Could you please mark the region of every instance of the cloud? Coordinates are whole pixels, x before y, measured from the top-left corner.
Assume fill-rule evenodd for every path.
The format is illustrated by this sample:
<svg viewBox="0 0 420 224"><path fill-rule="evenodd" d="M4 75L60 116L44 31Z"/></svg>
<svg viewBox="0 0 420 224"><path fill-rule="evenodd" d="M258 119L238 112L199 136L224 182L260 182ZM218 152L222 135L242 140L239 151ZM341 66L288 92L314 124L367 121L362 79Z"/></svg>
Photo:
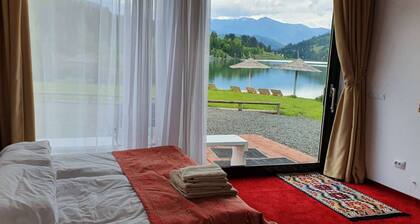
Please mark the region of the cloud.
<svg viewBox="0 0 420 224"><path fill-rule="evenodd" d="M313 27L322 27L329 28L331 27L332 13L332 0L211 0L212 18L227 18L250 17L254 18L269 17L283 22L304 24Z"/></svg>

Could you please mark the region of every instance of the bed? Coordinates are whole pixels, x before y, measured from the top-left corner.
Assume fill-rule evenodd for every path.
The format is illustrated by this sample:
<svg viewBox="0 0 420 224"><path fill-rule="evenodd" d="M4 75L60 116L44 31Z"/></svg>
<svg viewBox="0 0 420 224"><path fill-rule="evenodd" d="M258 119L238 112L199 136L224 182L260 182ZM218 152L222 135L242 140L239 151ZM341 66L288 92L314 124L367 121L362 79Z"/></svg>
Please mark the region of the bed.
<svg viewBox="0 0 420 224"><path fill-rule="evenodd" d="M148 152L156 152L160 150L136 150L121 152L117 156L111 152L103 153L74 154L62 155L50 155L51 150L48 142L24 142L8 146L0 152L0 216L5 223L107 223L147 224L152 223L230 223L234 221L225 218L235 216L246 217L247 223L266 223L260 213L247 206L242 200L237 197L230 199L207 199L199 201L185 201L177 196L172 189L166 186L165 175L167 170L159 169L153 171L153 167L159 167L163 164L171 164L171 162L157 162L158 158L168 160L179 157L178 159L173 159L172 163L179 165L179 161L185 159L171 148L173 155L167 155L169 151L165 148L160 155L143 158ZM222 212L223 208L216 209L209 215L199 209L211 208L215 205L227 208ZM179 219L183 212L192 216L197 219ZM144 160L150 162L142 167L135 167ZM158 189L154 176L160 177ZM131 162L123 166L122 159ZM136 172L131 172L127 167L134 167ZM242 209L234 210L228 208L238 206ZM158 199L163 203L155 203ZM201 214L198 218L193 214ZM162 176L156 175L162 172Z"/></svg>

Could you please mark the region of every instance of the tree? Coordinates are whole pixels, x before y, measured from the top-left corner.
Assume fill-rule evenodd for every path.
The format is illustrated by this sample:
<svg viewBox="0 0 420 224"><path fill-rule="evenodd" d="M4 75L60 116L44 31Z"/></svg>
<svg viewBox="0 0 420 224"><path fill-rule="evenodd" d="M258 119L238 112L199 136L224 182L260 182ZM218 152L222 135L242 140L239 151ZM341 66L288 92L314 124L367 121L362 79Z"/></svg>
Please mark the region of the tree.
<svg viewBox="0 0 420 224"><path fill-rule="evenodd" d="M257 55L265 54L267 52L272 52L271 46L266 46L262 43L258 41L256 37L245 35L238 36L234 34L228 34L223 37L219 36L215 31L210 34L210 53L215 57L225 58L229 57L242 58L247 58L254 57Z"/></svg>
<svg viewBox="0 0 420 224"><path fill-rule="evenodd" d="M251 37L249 40L249 45L247 46L252 47L258 47L258 43L259 43L256 38L257 37Z"/></svg>
<svg viewBox="0 0 420 224"><path fill-rule="evenodd" d="M236 38L236 35L232 33L230 34L225 35L225 39L229 39L232 40Z"/></svg>

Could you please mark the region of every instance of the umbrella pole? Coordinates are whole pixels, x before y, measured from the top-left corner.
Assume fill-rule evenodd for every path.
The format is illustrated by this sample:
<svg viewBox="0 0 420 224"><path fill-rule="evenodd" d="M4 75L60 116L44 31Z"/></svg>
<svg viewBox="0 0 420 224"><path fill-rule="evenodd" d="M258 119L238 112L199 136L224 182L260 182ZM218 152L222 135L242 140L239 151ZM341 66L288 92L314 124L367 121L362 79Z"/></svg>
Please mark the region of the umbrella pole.
<svg viewBox="0 0 420 224"><path fill-rule="evenodd" d="M251 72L249 69L249 73L248 78L249 78L248 82L248 86L251 87Z"/></svg>
<svg viewBox="0 0 420 224"><path fill-rule="evenodd" d="M296 91L297 79L297 75L298 71L295 71L295 75L294 86L293 95L296 96Z"/></svg>

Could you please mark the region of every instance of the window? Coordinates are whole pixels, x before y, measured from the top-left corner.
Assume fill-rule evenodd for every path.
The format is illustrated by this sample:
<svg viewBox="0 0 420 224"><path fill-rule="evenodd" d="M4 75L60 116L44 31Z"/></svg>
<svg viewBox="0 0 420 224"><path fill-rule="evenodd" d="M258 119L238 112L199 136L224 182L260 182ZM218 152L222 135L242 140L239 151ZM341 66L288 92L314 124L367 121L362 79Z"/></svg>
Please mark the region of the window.
<svg viewBox="0 0 420 224"><path fill-rule="evenodd" d="M244 152L242 146L235 146L231 143L239 144L240 140L229 139L219 145L210 142L207 152L207 160L225 167L236 165L245 166L263 166L317 164L321 159L321 142L323 134L328 128L323 128L328 119L322 119L331 113L325 109L330 96L328 95L330 78L329 70L331 34L332 0L294 1L288 0L266 1L250 0L232 1L212 0L212 10L210 45L210 57L208 118L207 122L210 138L226 138L230 135L236 135L246 141L248 150ZM242 160L233 157L243 155L247 158Z"/></svg>
<svg viewBox="0 0 420 224"><path fill-rule="evenodd" d="M55 152L83 152L146 147L158 145L179 145L192 158L199 162L203 161L204 116L206 88L202 86L207 82L208 64L207 45L208 5L207 1L176 1L154 0L141 1L129 0L48 0L30 2L30 24L32 39L33 72L35 91L36 127L37 139L49 139Z"/></svg>
<svg viewBox="0 0 420 224"><path fill-rule="evenodd" d="M123 8L122 1L99 1L54 0L50 1L30 1L30 18L34 83L37 139L49 139L56 152L87 150L107 149L118 147L118 131L120 123L121 75L122 17Z"/></svg>

